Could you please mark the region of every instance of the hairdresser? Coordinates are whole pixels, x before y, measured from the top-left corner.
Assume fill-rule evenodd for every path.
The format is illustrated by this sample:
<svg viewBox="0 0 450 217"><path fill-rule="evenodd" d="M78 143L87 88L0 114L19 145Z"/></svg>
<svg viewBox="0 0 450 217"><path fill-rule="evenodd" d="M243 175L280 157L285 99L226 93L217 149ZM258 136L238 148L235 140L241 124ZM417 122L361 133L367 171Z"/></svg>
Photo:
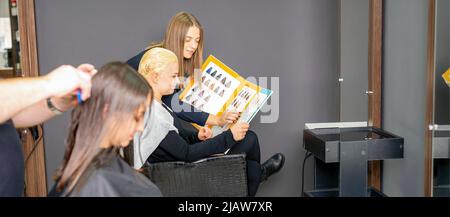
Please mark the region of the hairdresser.
<svg viewBox="0 0 450 217"><path fill-rule="evenodd" d="M13 78L0 80L0 171L0 197L18 197L23 196L24 182L24 161L22 147L18 134L15 128L23 128L38 125L55 116L75 106L78 102L86 100L90 97L91 85L91 78L96 72L94 66L87 64L83 64L76 68L68 65L60 66L44 76L31 78Z"/></svg>

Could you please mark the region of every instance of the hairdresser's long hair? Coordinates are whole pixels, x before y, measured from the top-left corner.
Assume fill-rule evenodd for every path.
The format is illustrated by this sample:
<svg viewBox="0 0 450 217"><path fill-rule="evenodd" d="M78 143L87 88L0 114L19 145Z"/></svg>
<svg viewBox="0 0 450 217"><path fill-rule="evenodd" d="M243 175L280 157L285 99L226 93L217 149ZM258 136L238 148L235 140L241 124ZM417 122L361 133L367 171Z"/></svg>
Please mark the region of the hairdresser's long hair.
<svg viewBox="0 0 450 217"><path fill-rule="evenodd" d="M119 62L112 62L103 66L92 79L92 84L91 97L72 111L68 137L66 141L67 146L64 158L61 166L57 171L54 178L57 182L56 190L60 192L63 190L67 193L71 192L80 178L89 166L93 163L98 163L100 155L106 152L116 154L113 148L101 148L100 145L109 136L113 135L123 129L125 123L133 119L135 113L141 105L145 105L148 97L152 95L150 87L143 77L126 64Z"/></svg>
<svg viewBox="0 0 450 217"><path fill-rule="evenodd" d="M187 12L182 11L176 14L170 21L167 27L164 40L159 43L152 43L148 48L160 47L168 49L175 53L177 55L179 64L179 77L191 76L194 75L194 69L200 68L203 63L203 28L195 16ZM185 59L183 53L186 35L190 27L197 27L200 31L200 38L197 49L193 55L190 59Z"/></svg>

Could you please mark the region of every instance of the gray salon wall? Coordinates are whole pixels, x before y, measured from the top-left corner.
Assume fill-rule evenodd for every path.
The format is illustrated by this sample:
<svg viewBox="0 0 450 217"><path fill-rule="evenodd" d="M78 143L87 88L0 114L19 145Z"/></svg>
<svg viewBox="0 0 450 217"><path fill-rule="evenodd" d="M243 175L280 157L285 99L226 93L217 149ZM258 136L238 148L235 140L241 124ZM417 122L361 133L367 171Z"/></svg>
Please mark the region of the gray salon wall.
<svg viewBox="0 0 450 217"><path fill-rule="evenodd" d="M167 23L173 15L182 10L190 12L197 16L206 31L205 56L213 54L244 76L269 77L274 76L279 77L279 89L273 98L279 95L279 117L277 122L269 124L259 124L259 114L252 122L252 129L258 134L261 145L261 153L263 162L275 152L283 152L286 157L286 162L283 170L261 185L257 196L299 196L301 183L300 169L304 153L302 146L302 130L305 122L320 122L337 121L339 117L339 90L336 83L338 67L337 56L338 33L337 0L294 0L276 1L264 0L230 1L215 0L205 1L198 0L188 1L162 0L158 1L136 0L81 0L77 1L65 0L36 1L36 16L40 70L44 73L61 64L71 64L75 65L85 62L93 63L98 67L111 60L126 60L141 51L149 42L161 39ZM69 118L68 113L45 123L45 136L48 184L52 186L51 176L62 159ZM312 164L308 162L306 173L306 188L312 186Z"/></svg>
<svg viewBox="0 0 450 217"><path fill-rule="evenodd" d="M420 0L386 0L384 7L384 46L383 69L383 115L382 124L384 129L405 138L404 151L404 159L392 160L385 160L383 166L383 181L382 185L384 192L391 196L424 196L424 144L425 138L424 131L426 126L425 122L426 60L428 1Z"/></svg>

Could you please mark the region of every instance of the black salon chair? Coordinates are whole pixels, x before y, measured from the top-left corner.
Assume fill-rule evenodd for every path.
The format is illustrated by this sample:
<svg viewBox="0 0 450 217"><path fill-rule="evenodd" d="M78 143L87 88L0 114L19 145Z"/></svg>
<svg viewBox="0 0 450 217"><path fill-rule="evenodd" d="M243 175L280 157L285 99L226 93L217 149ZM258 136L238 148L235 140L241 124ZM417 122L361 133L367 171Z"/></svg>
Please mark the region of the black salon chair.
<svg viewBox="0 0 450 217"><path fill-rule="evenodd" d="M247 188L246 165L245 154L235 154L231 155L223 155L213 156L199 160L195 162L168 162L154 163L147 165L143 168L143 174L147 176L151 181L159 187L164 196L175 197L244 197L248 195ZM124 151L125 158L129 163L133 162L133 147L131 143Z"/></svg>

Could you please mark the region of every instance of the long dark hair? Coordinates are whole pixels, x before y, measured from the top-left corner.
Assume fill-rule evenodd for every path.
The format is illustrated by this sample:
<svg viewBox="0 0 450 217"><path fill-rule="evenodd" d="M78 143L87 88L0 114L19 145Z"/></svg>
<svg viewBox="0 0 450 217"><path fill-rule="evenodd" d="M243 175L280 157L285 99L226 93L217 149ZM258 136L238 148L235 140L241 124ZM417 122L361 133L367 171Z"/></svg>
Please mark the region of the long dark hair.
<svg viewBox="0 0 450 217"><path fill-rule="evenodd" d="M125 127L120 125L131 118L140 106L144 105L148 97L152 94L150 86L142 76L126 64L121 62L112 62L103 66L92 79L92 84L91 97L72 111L68 137L66 141L67 146L64 158L61 166L58 170L54 177L57 182L56 190L60 192L65 188L65 192L70 192L91 163L103 152L110 152L110 150L100 147L100 145L108 135L112 135Z"/></svg>

